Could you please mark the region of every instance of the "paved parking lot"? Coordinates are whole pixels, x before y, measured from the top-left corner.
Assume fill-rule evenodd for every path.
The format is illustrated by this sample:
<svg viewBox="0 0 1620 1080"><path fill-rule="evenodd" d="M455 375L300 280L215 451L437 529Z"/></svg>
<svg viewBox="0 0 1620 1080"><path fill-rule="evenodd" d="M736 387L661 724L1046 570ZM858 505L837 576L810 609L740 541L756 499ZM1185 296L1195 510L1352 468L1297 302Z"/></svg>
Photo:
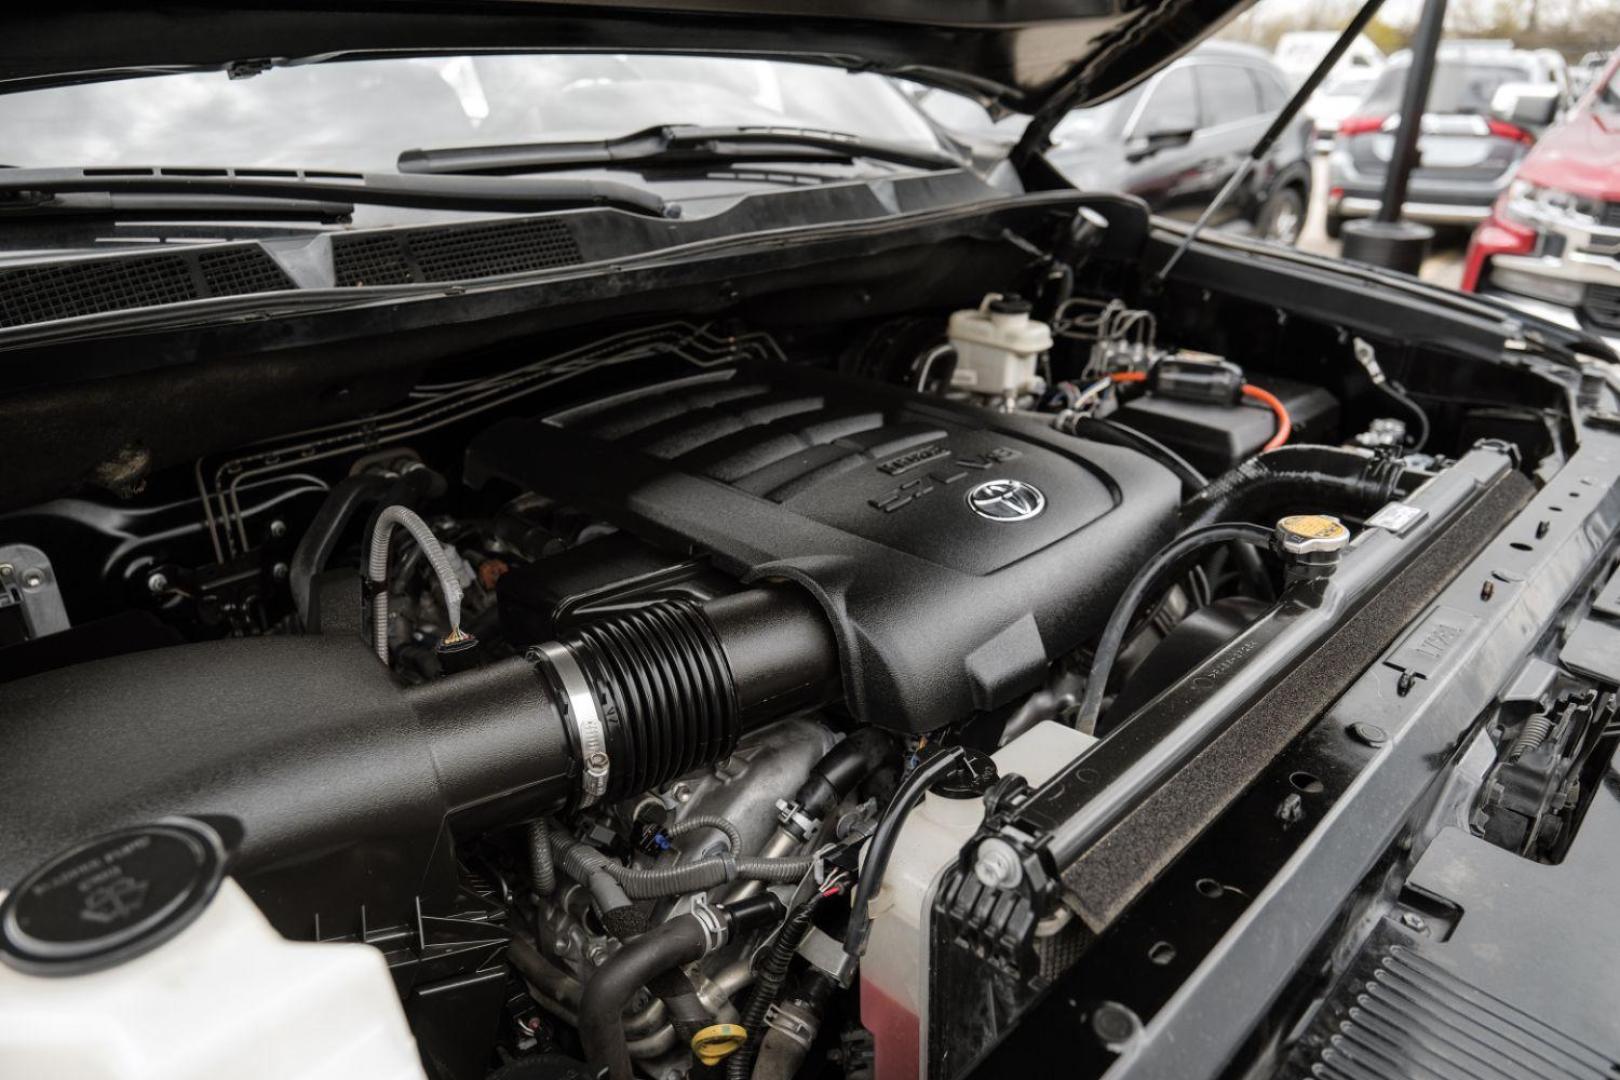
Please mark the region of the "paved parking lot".
<svg viewBox="0 0 1620 1080"><path fill-rule="evenodd" d="M1466 246L1470 229L1437 229L1435 240L1421 274L1425 280L1456 288L1461 279ZM1304 232L1297 246L1311 252L1338 256L1341 242L1327 238L1324 230L1325 208L1329 182L1326 155L1318 155L1314 165L1313 198Z"/></svg>

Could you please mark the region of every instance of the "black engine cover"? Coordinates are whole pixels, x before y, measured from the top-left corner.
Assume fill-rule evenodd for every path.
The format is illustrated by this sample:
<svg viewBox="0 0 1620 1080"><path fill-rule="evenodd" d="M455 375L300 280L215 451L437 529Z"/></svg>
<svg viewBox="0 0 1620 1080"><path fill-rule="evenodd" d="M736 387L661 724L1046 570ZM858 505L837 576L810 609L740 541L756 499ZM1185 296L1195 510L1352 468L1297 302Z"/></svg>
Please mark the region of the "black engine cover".
<svg viewBox="0 0 1620 1080"><path fill-rule="evenodd" d="M920 733L1001 706L1039 685L1046 665L1099 630L1125 583L1145 557L1173 536L1180 487L1171 472L1134 451L1059 435L1036 419L996 414L808 368L762 363L659 384L545 417L501 422L476 439L468 452L467 478L477 486L495 476L591 511L651 541L706 553L745 582L774 577L799 583L817 598L833 623L841 649L847 702L860 719L889 728Z"/></svg>

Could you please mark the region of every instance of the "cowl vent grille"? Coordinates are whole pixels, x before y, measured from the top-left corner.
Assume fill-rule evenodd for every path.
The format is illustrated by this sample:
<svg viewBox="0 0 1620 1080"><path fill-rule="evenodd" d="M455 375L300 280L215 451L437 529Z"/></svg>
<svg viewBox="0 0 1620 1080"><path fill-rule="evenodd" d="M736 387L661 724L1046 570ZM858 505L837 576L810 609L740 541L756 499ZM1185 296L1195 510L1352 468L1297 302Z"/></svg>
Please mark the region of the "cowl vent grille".
<svg viewBox="0 0 1620 1080"><path fill-rule="evenodd" d="M350 234L333 238L336 283L340 288L475 279L576 265L584 261L572 231L562 222L547 217L520 220L396 230L384 233Z"/></svg>
<svg viewBox="0 0 1620 1080"><path fill-rule="evenodd" d="M96 314L202 299L290 289L296 287L274 259L254 244L145 255L134 255L33 266L0 269L0 329Z"/></svg>

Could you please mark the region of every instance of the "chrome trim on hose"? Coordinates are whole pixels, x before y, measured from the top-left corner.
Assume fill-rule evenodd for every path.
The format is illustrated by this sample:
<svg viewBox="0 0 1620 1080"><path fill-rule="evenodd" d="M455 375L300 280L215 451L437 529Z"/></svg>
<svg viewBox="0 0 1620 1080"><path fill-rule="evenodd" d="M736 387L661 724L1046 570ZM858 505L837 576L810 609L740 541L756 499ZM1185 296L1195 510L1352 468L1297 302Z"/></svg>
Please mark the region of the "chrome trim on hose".
<svg viewBox="0 0 1620 1080"><path fill-rule="evenodd" d="M531 660L544 662L555 677L557 685L565 696L570 720L580 749L582 769L582 806L590 805L603 795L607 788L611 764L607 751L604 726L588 681L571 650L559 642L548 642L534 647L530 654Z"/></svg>

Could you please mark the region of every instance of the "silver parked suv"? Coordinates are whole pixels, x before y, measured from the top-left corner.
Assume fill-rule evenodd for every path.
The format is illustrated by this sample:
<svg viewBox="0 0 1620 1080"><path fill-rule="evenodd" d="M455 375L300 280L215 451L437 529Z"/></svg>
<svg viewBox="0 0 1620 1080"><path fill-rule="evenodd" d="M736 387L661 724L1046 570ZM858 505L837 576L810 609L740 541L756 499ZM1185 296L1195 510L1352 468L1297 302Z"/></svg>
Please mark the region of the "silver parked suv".
<svg viewBox="0 0 1620 1080"><path fill-rule="evenodd" d="M1567 99L1567 75L1562 59L1551 52L1514 50L1508 43L1446 44L1441 47L1423 118L1418 160L1410 177L1404 217L1436 224L1470 225L1486 219L1491 205L1512 179L1515 168ZM1410 52L1396 53L1360 106L1341 122L1332 152L1327 220L1328 235L1336 237L1344 220L1376 214L1399 119L1400 104L1411 63ZM1514 122L1492 114L1492 103L1505 91L1526 104Z"/></svg>

